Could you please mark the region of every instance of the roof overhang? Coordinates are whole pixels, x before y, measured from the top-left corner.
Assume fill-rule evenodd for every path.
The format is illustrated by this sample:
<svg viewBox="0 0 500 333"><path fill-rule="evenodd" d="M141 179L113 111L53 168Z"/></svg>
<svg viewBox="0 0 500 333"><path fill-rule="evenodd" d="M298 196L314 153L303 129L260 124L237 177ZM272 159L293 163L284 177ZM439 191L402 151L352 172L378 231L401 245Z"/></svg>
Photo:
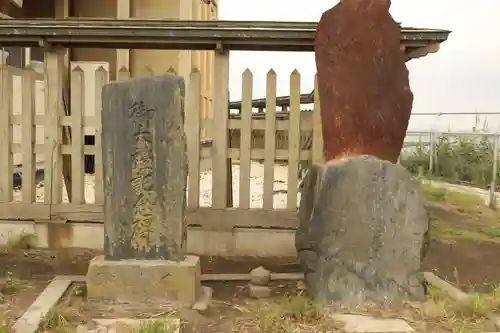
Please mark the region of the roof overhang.
<svg viewBox="0 0 500 333"><path fill-rule="evenodd" d="M157 20L67 19L45 19L15 20L0 20L0 46L38 47L37 46L55 45L63 47L82 47L123 49L156 49L217 50L222 49L244 51L298 51L309 52L314 51L314 42L317 22L261 22L239 21L189 21ZM401 41L402 47L409 58L420 57L428 53L437 51L440 43L446 41L450 32L445 30L406 28L401 28Z"/></svg>
<svg viewBox="0 0 500 333"><path fill-rule="evenodd" d="M440 43L431 43L426 46L409 50L402 45L402 49L407 55L407 61L418 58L424 57L429 54L438 52L440 47ZM310 93L300 95L300 104L307 104L314 103L314 90ZM290 105L290 96L280 96L276 98L276 106L281 107L286 107ZM252 99L252 107L262 109L266 107L267 102L267 98L261 98L257 99ZM241 109L242 105L242 101L234 101L229 103L229 109Z"/></svg>

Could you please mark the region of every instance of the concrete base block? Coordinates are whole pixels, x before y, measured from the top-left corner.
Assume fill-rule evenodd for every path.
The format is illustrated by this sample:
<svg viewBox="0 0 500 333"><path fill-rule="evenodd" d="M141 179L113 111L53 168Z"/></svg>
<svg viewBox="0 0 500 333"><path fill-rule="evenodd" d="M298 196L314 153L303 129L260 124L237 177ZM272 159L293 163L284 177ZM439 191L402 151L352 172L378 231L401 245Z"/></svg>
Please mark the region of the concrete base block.
<svg viewBox="0 0 500 333"><path fill-rule="evenodd" d="M89 300L105 300L120 303L152 303L179 302L186 305L192 306L201 294L201 271L199 258L195 256L186 256L185 260L178 262L163 260L127 260L113 261L105 260L104 256L100 256L93 259L90 263L86 278L87 282L87 293Z"/></svg>

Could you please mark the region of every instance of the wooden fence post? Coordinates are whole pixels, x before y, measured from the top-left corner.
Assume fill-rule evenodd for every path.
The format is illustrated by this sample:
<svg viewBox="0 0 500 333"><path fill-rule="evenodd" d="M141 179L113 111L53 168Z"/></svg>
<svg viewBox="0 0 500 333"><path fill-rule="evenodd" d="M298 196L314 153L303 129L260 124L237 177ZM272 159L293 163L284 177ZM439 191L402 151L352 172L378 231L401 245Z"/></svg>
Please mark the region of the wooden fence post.
<svg viewBox="0 0 500 333"><path fill-rule="evenodd" d="M34 122L36 110L36 73L32 67L26 67L22 77L22 93L23 97L22 102L21 121L22 141L22 202L31 203L36 200L35 175L35 156L34 144L36 141L35 122Z"/></svg>
<svg viewBox="0 0 500 333"><path fill-rule="evenodd" d="M301 117L300 112L300 79L301 81L300 73L295 69L290 76L290 109L288 135L288 177L287 200L287 209L296 211L297 207L298 181L299 177L298 176L300 157L300 136L301 132L300 125Z"/></svg>
<svg viewBox="0 0 500 333"><path fill-rule="evenodd" d="M276 153L276 105L277 83L277 79L275 71L271 69L267 75L266 107L265 122L265 141L264 164L263 209L274 209L274 168Z"/></svg>
<svg viewBox="0 0 500 333"><path fill-rule="evenodd" d="M109 73L101 66L95 70L95 79L94 83L95 93L95 112L94 117L96 125L95 140L95 163L94 161L95 169L95 203L99 205L104 205L104 180L103 176L102 137L102 123L101 119L102 111L102 88L109 80Z"/></svg>
<svg viewBox="0 0 500 333"><path fill-rule="evenodd" d="M45 116L46 120L44 128L45 146L44 194L44 200L46 204L59 204L62 200L62 188L61 184L62 172L62 160L61 149L62 139L61 116L64 115L63 92L63 54L57 51L45 52ZM67 186L68 194L71 193Z"/></svg>
<svg viewBox="0 0 500 333"><path fill-rule="evenodd" d="M228 179L228 107L229 56L229 51L223 49L215 53L214 68L213 92L214 98L213 134L212 173L212 208L226 208L228 205L228 182L232 182L232 179Z"/></svg>
<svg viewBox="0 0 500 333"><path fill-rule="evenodd" d="M126 67L122 67L118 70L116 78L117 81L124 81L129 80L131 76L130 73L129 69Z"/></svg>
<svg viewBox="0 0 500 333"><path fill-rule="evenodd" d="M13 100L13 84L12 77L9 72L8 66L4 65L0 65L0 202L10 203L13 198L13 156L11 143L12 139L12 126L11 124Z"/></svg>
<svg viewBox="0 0 500 333"><path fill-rule="evenodd" d="M201 74L196 68L190 75L189 83L187 87L185 117L185 130L187 143L188 159L188 194L187 207L190 209L195 209L199 207L200 185L200 123L201 78Z"/></svg>
<svg viewBox="0 0 500 333"><path fill-rule="evenodd" d="M239 208L244 209L250 209L251 188L250 185L251 167L252 117L252 100L253 80L253 76L250 70L248 69L243 72L242 91L242 102L240 126L240 166L239 189Z"/></svg>
<svg viewBox="0 0 500 333"><path fill-rule="evenodd" d="M85 105L84 106L85 96L85 92L84 71L78 66L71 71L71 95L70 99L71 111L71 131L72 135L71 148L71 172L72 176L71 197L71 202L77 204L85 204L85 195L84 178L85 174L84 165L84 127L83 120Z"/></svg>
<svg viewBox="0 0 500 333"><path fill-rule="evenodd" d="M317 80L317 75L315 75L314 101L313 126L313 132L312 155L312 162L315 164L319 164L324 163L324 148L322 126L322 122L320 106L320 101L318 85Z"/></svg>

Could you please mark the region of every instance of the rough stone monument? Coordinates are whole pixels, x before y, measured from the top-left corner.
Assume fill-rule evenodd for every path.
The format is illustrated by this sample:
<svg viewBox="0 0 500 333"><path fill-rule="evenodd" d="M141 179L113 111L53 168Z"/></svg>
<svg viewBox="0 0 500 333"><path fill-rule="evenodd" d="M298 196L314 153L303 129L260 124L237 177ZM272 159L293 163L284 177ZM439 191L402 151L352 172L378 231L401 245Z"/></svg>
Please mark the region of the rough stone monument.
<svg viewBox="0 0 500 333"><path fill-rule="evenodd" d="M402 166L378 159L372 156L356 156L332 161L323 166L314 165L307 174L303 182L302 195L300 210L300 226L296 235L296 245L309 294L319 302L336 301L348 305L357 305L369 300L378 302L423 299L425 295L423 275L420 271L420 266L429 244L429 217L420 192L420 186Z"/></svg>
<svg viewBox="0 0 500 333"><path fill-rule="evenodd" d="M103 88L102 133L105 200L104 210L105 220L105 255L92 259L87 276L88 299L100 299L131 303L141 302L154 303L169 300L192 305L201 293L199 257L185 255L186 238L185 215L185 206L187 175L186 144L183 126L184 122L183 100L184 96L184 82L182 78L167 75L110 83Z"/></svg>
<svg viewBox="0 0 500 333"><path fill-rule="evenodd" d="M312 165L302 183L299 213L300 223L295 242L309 295L321 303L332 301L346 305L357 305L367 302L386 302L423 299L425 295L424 279L419 267L429 244L429 218L420 190L420 184L402 167L396 164L405 136L412 105L413 96L409 88L408 71L405 64L405 57L400 48L400 28L389 14L390 0L341 0L337 6L324 13L319 23L316 38L316 58L324 141L325 165Z"/></svg>
<svg viewBox="0 0 500 333"><path fill-rule="evenodd" d="M325 159L329 160L347 155L371 155L395 163L399 156L406 133L413 103L413 95L410 89L408 73L405 63L406 57L401 50L401 36L400 27L389 14L390 0L341 0L335 7L324 13L317 27L315 52L323 128Z"/></svg>

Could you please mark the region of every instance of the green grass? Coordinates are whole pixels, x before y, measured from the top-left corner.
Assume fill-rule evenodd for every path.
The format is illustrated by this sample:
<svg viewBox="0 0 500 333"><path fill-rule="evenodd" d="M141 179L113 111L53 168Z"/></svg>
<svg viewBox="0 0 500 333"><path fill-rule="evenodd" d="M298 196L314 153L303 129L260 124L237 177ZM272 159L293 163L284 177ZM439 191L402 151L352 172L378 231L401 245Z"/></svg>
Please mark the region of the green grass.
<svg viewBox="0 0 500 333"><path fill-rule="evenodd" d="M422 184L422 191L431 215L431 237L435 239L448 240L466 239L480 241L489 241L500 243L500 213L486 206L484 200L477 195L459 192L434 186L424 181Z"/></svg>
<svg viewBox="0 0 500 333"><path fill-rule="evenodd" d="M23 232L19 235L8 239L8 245L10 248L17 249L21 249L26 250L31 249L35 247L37 238L35 234Z"/></svg>
<svg viewBox="0 0 500 333"><path fill-rule="evenodd" d="M488 318L489 315L496 313L500 311L500 289L498 288L494 289L491 293L475 293L469 294L465 299L457 300L453 299L441 290L433 286L429 286L428 293L429 297L435 304L439 305L441 315L445 318L482 319Z"/></svg>
<svg viewBox="0 0 500 333"><path fill-rule="evenodd" d="M464 210L473 210L477 211L478 208L482 209L485 205L484 199L476 195L472 194L459 192L444 188L434 186L430 184L423 182L422 187L423 194L425 199L432 202L442 203L446 203L457 207Z"/></svg>
<svg viewBox="0 0 500 333"><path fill-rule="evenodd" d="M417 148L416 152L409 154L403 154L400 160L402 165L408 170L415 175L425 176L429 178L435 178L452 183L463 183L482 188L485 188L491 184L493 176L493 144L485 137L480 138L476 137L463 137L441 136L436 143L436 156L432 173L429 169L430 159L430 148L421 144ZM497 170L497 185L500 185L500 170Z"/></svg>

